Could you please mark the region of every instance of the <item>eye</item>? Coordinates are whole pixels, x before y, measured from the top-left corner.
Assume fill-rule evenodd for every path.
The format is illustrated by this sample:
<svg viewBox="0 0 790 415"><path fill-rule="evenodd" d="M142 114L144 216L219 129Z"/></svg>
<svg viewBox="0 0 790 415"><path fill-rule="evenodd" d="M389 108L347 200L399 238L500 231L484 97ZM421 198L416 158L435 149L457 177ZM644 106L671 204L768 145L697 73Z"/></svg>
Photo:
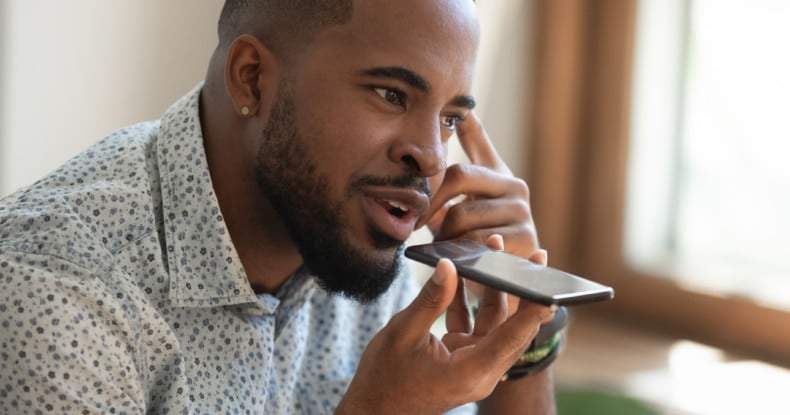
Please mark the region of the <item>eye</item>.
<svg viewBox="0 0 790 415"><path fill-rule="evenodd" d="M457 115L441 115L440 118L440 124L445 128L451 131L455 131L458 123L462 122L463 118Z"/></svg>
<svg viewBox="0 0 790 415"><path fill-rule="evenodd" d="M401 91L396 89L388 88L374 88L374 91L383 99L387 102L393 105L404 107L406 103L405 94Z"/></svg>

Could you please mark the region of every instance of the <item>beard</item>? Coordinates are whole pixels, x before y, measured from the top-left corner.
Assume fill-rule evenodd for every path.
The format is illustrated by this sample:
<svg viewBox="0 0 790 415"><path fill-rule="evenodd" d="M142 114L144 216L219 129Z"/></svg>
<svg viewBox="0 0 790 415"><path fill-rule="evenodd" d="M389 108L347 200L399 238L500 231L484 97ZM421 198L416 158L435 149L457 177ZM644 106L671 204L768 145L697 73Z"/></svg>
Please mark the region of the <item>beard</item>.
<svg viewBox="0 0 790 415"><path fill-rule="evenodd" d="M297 245L305 266L323 289L349 297L363 303L371 302L387 291L401 270L403 243L372 229L368 229L368 236L376 249L391 249L395 252L390 258L365 252L352 243L349 222L344 213L346 205L360 186L375 184L405 185L419 181L412 175L395 179L365 177L350 181L343 200L331 201L328 177L317 170L315 161L305 147L306 142L315 138L302 136L297 130L292 96L286 85L280 85L270 117L262 135L261 146L256 157L256 173L259 186L283 221L290 236ZM357 245L364 245L364 241L360 240Z"/></svg>

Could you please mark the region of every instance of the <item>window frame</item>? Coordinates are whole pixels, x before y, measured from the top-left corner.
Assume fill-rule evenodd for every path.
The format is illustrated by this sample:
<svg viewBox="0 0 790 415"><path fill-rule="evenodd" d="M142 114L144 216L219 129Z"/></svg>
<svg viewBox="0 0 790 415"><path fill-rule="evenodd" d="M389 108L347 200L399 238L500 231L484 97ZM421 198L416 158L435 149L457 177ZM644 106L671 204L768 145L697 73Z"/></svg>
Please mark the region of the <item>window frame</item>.
<svg viewBox="0 0 790 415"><path fill-rule="evenodd" d="M781 328L790 326L790 313L759 304L749 299L704 292L680 284L669 278L634 268L626 259L624 245L631 103L637 0L606 0L592 5L584 0L536 0L533 17L533 42L530 127L527 180L531 188L533 211L543 247L548 249L551 264L611 285L615 288L615 301L585 306L577 312L601 314L609 318L632 322L779 364L790 365L790 337Z"/></svg>

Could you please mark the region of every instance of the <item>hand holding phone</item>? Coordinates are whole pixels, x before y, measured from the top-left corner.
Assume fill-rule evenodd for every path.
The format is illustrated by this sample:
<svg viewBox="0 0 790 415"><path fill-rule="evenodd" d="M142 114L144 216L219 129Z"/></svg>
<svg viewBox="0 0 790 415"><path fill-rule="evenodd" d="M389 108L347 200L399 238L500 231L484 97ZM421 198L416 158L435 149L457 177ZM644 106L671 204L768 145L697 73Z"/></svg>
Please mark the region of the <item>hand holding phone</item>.
<svg viewBox="0 0 790 415"><path fill-rule="evenodd" d="M531 301L546 305L568 305L613 299L614 292L612 288L578 276L546 266L538 264L512 254L490 248L483 244L469 240L451 240L407 247L405 253L406 257L434 267L441 258L448 258L453 262L459 275L487 286L510 293Z"/></svg>

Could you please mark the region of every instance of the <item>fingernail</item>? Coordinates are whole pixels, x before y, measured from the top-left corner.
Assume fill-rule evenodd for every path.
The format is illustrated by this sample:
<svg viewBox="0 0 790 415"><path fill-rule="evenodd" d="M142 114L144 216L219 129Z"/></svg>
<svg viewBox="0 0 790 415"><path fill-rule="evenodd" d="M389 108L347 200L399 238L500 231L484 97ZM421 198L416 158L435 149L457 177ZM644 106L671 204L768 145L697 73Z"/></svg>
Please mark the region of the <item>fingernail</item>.
<svg viewBox="0 0 790 415"><path fill-rule="evenodd" d="M543 320L549 322L547 321L551 321L554 317L555 312L557 311L558 307L557 305L551 305L551 306L547 308L545 312L543 314Z"/></svg>
<svg viewBox="0 0 790 415"><path fill-rule="evenodd" d="M441 266L441 261L446 261L445 259L441 259L434 272L431 279L434 283L438 285L442 285L446 282L447 278L447 273L443 266Z"/></svg>
<svg viewBox="0 0 790 415"><path fill-rule="evenodd" d="M433 275L431 279L435 284L439 285L443 285L447 279L447 277L445 273L438 270L433 274Z"/></svg>

